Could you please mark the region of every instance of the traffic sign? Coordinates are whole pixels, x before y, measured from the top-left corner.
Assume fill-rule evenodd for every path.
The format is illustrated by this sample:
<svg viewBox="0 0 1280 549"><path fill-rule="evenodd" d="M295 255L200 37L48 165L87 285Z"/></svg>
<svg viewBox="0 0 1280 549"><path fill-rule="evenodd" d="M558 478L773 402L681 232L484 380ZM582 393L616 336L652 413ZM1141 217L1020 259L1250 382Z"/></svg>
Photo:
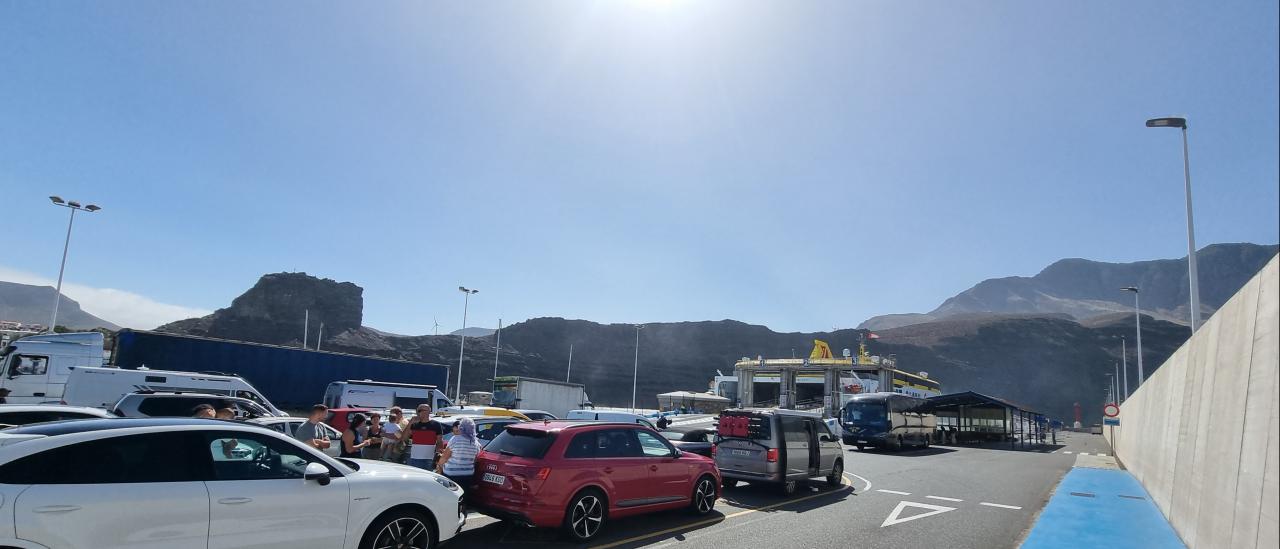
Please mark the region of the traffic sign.
<svg viewBox="0 0 1280 549"><path fill-rule="evenodd" d="M1107 426L1120 426L1120 419L1113 417L1103 418L1103 424Z"/></svg>
<svg viewBox="0 0 1280 549"><path fill-rule="evenodd" d="M1104 415L1109 418L1117 417L1120 413L1120 409L1118 405L1114 403L1109 403L1104 406L1103 411Z"/></svg>

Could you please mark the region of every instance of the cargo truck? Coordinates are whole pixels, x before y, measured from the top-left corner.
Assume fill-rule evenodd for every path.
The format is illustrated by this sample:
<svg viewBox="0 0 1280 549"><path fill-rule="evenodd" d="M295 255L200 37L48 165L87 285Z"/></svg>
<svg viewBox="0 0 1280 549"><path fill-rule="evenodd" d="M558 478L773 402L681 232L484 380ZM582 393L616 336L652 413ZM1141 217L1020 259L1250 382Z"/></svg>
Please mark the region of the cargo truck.
<svg viewBox="0 0 1280 549"><path fill-rule="evenodd" d="M578 384L515 376L497 377L494 382L493 399L494 406L512 409L524 409L546 411L558 417L566 417L569 411L591 406L583 385Z"/></svg>
<svg viewBox="0 0 1280 549"><path fill-rule="evenodd" d="M0 389L8 390L7 403L57 402L62 399L69 375L74 367L115 367L132 370L144 368L174 372L205 373L240 377L262 392L262 396L281 408L304 409L322 401L329 384L334 381L353 379L375 379L388 382L407 383L445 387L449 379L448 367L442 365L192 336L126 329L117 333L110 358L105 359L103 334L97 332L37 335L19 339L0 349Z"/></svg>

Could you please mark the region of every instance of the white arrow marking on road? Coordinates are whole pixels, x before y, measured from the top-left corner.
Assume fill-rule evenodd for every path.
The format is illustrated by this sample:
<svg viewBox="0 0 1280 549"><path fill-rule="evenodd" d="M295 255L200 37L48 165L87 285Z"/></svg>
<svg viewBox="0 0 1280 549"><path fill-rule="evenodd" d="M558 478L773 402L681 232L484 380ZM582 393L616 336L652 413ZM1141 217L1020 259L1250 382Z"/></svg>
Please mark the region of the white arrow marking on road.
<svg viewBox="0 0 1280 549"><path fill-rule="evenodd" d="M928 504L905 501L900 501L899 503L880 526L884 527L940 514L946 512L955 510L957 508ZM903 518L899 516L907 506L926 509L930 511Z"/></svg>

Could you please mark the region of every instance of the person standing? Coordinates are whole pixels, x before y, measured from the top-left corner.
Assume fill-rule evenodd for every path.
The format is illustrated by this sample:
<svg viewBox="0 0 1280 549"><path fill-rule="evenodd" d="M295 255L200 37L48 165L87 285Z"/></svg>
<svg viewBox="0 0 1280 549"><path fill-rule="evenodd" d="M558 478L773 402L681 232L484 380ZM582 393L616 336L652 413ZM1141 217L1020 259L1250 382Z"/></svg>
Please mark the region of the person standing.
<svg viewBox="0 0 1280 549"><path fill-rule="evenodd" d="M468 491L471 487L474 477L474 466L475 458L481 449L481 445L476 436L476 427L474 421L468 417L461 417L454 426L454 432L440 458L441 463L436 469Z"/></svg>
<svg viewBox="0 0 1280 549"><path fill-rule="evenodd" d="M444 429L442 424L430 418L432 407L424 403L417 407L415 416L401 434L401 439L410 441L408 465L431 471L435 468L435 459L437 448L443 439Z"/></svg>
<svg viewBox="0 0 1280 549"><path fill-rule="evenodd" d="M397 463L403 463L405 444L401 439L401 435L408 423L403 418L403 410L397 406L390 409L389 417L382 428L383 441L382 450L382 459Z"/></svg>
<svg viewBox="0 0 1280 549"><path fill-rule="evenodd" d="M325 433L323 428L319 426L327 416L328 410L326 406L322 404L316 404L312 408L307 421L301 424L294 432L294 438L315 448L322 451L329 448L331 444L329 437Z"/></svg>
<svg viewBox="0 0 1280 549"><path fill-rule="evenodd" d="M365 435L369 443L361 452L361 458L375 460L380 459L383 451L383 434L384 428L380 412L375 411L370 413L367 429Z"/></svg>
<svg viewBox="0 0 1280 549"><path fill-rule="evenodd" d="M344 431L341 441L341 450L340 457L347 458L360 458L362 449L370 445L370 440L365 437L362 429L367 421L367 417L364 414L359 413L352 415L349 427Z"/></svg>

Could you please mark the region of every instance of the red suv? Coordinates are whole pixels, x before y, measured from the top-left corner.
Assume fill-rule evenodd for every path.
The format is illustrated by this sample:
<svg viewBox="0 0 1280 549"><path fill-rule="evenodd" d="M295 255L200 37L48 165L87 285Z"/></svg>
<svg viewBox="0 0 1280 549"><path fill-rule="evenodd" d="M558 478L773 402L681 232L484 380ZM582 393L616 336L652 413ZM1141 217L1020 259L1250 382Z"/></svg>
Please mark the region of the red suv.
<svg viewBox="0 0 1280 549"><path fill-rule="evenodd" d="M476 486L469 492L470 504L488 515L532 527L563 527L567 535L578 541L594 538L608 519L684 507L701 516L712 511L721 482L719 471L711 459L675 449L666 439L651 429L635 424L591 423L550 421L513 424L489 443L476 459Z"/></svg>

